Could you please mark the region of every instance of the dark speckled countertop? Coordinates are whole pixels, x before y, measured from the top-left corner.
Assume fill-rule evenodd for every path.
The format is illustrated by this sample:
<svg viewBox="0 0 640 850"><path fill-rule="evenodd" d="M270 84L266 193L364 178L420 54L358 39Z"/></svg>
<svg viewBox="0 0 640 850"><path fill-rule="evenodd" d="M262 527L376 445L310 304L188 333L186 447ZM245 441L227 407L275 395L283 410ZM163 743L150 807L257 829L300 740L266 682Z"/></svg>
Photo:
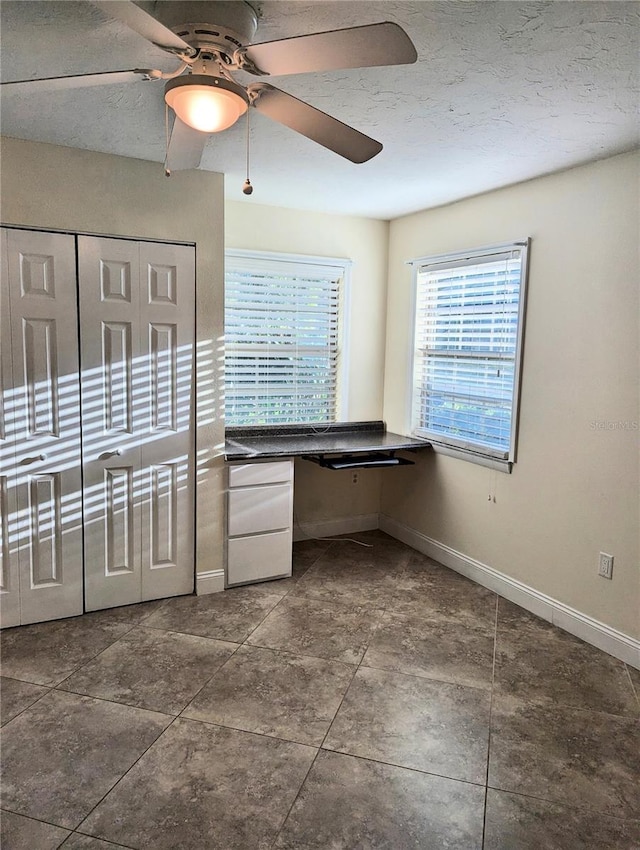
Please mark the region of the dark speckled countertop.
<svg viewBox="0 0 640 850"><path fill-rule="evenodd" d="M255 458L288 457L311 455L368 453L423 449L431 445L426 441L407 437L386 431L384 422L380 421L344 423L248 427L246 428L226 428L225 459L231 461Z"/></svg>

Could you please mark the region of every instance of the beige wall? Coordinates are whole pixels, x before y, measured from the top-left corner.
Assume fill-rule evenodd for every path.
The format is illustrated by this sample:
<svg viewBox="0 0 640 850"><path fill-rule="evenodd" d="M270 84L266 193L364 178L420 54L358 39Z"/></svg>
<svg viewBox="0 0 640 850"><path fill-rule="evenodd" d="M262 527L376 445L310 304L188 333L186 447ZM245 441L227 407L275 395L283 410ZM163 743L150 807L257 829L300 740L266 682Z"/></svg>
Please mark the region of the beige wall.
<svg viewBox="0 0 640 850"><path fill-rule="evenodd" d="M223 326L223 175L205 172L178 173L167 180L160 164L44 144L3 138L1 152L1 218L3 223L120 236L191 242L196 244L197 266L197 425L196 560L198 572L223 568L224 548L224 481L221 448L223 444L223 426L219 406L219 378L210 365L219 363Z"/></svg>
<svg viewBox="0 0 640 850"><path fill-rule="evenodd" d="M340 412L340 418L349 421L381 419L382 415L386 314L386 292L388 223L378 220L307 212L264 206L255 203L227 202L225 209L225 240L227 248L247 249L352 259L350 303L346 333L349 354L348 407ZM294 513L300 523L373 514L379 511L379 472L371 469L360 475L357 485L352 484L349 473L324 470L308 462L297 461L295 473L296 480Z"/></svg>
<svg viewBox="0 0 640 850"><path fill-rule="evenodd" d="M377 469L366 469L358 470L357 483L353 483L353 473L349 470L336 471L324 469L310 462L299 459L295 459L294 516L295 533L301 536L314 536L314 528L308 524L330 520L351 519L355 517L375 517L373 527L377 527L377 518L380 508L380 491L383 472ZM319 535L335 533L330 529L325 531L320 524L318 531Z"/></svg>
<svg viewBox="0 0 640 850"><path fill-rule="evenodd" d="M411 276L404 260L532 236L518 459L510 476L442 455L423 457L417 470L401 470L384 481L381 510L400 522L632 636L640 637L639 468L639 336L639 155L627 154L392 222L390 230L387 340L384 414L390 428L408 433L407 410ZM596 576L599 550L615 555L613 582ZM595 423L628 423L628 430L613 424L601 430Z"/></svg>

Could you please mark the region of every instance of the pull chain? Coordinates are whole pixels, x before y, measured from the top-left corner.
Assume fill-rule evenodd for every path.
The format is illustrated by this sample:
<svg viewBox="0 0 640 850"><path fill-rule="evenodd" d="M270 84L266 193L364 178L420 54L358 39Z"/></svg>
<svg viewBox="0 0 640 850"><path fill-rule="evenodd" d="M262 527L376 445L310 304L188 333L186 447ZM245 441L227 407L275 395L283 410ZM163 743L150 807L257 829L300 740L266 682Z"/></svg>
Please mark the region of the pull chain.
<svg viewBox="0 0 640 850"><path fill-rule="evenodd" d="M165 158L165 177L171 177L171 172L167 166L167 163L169 148L170 137L169 132L169 107L165 102L165 151L166 149Z"/></svg>
<svg viewBox="0 0 640 850"><path fill-rule="evenodd" d="M242 190L245 195L251 195L253 191L253 186L252 186L249 178L250 160L250 106L247 109L247 121L246 125L247 129L246 136L246 179L243 185Z"/></svg>

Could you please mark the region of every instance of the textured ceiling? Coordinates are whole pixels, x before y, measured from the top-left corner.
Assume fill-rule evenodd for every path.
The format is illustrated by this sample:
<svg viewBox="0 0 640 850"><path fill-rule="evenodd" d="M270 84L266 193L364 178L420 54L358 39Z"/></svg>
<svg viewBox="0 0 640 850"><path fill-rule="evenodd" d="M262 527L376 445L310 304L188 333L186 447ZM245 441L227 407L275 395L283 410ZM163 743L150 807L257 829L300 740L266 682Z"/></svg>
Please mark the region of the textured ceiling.
<svg viewBox="0 0 640 850"><path fill-rule="evenodd" d="M637 147L639 143L638 53L640 45L640 4L636 2L505 2L498 0L429 2L268 0L259 4L261 16L255 42L387 20L400 24L414 41L419 57L415 65L273 78L274 84L383 142L384 151L368 163L356 166L251 110L251 178L255 188L250 200L240 194L245 172L246 121L208 140L201 167L224 173L228 199L389 219ZM28 0L2 0L2 80L147 67L173 70L177 62L87 3ZM161 162L164 158L165 120L161 83L136 83L37 95L3 92L0 104L3 134Z"/></svg>

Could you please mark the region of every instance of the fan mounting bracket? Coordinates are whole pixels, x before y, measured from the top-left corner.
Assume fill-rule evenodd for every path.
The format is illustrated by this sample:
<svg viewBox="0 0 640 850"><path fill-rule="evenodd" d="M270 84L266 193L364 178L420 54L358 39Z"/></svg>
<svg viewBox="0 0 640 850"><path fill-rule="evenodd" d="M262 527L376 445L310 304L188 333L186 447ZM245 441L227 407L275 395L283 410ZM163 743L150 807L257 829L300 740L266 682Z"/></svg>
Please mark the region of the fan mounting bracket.
<svg viewBox="0 0 640 850"><path fill-rule="evenodd" d="M249 106L254 106L264 92L270 88L269 84L259 83L252 83L245 88L249 99Z"/></svg>
<svg viewBox="0 0 640 850"><path fill-rule="evenodd" d="M268 72L262 70L250 59L246 55L247 47L240 47L234 52L233 57L234 66L240 70L259 76L267 76Z"/></svg>

